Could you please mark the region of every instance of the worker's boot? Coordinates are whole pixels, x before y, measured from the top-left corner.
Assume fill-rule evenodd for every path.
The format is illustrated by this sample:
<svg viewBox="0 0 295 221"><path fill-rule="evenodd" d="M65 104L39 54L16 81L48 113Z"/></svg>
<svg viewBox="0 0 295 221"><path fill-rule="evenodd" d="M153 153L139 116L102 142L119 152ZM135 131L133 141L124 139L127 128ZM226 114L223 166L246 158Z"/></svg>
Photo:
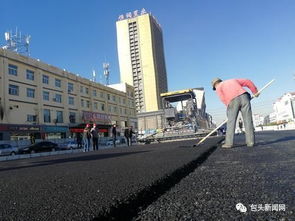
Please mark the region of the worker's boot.
<svg viewBox="0 0 295 221"><path fill-rule="evenodd" d="M234 147L232 145L224 144L220 147L228 149Z"/></svg>

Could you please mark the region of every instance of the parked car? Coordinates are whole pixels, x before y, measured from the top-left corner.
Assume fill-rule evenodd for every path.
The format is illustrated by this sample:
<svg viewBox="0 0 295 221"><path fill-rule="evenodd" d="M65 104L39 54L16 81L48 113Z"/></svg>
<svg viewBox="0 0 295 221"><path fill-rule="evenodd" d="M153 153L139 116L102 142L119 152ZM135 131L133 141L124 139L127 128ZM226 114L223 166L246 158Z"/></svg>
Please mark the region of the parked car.
<svg viewBox="0 0 295 221"><path fill-rule="evenodd" d="M112 146L113 144L113 138L109 138L106 142L106 146ZM120 141L117 137L116 141L116 145L121 143L120 142Z"/></svg>
<svg viewBox="0 0 295 221"><path fill-rule="evenodd" d="M19 153L33 153L38 152L55 151L57 148L58 150L58 145L55 143L48 141L41 141L43 142L36 143L24 148L20 149L19 148Z"/></svg>
<svg viewBox="0 0 295 221"><path fill-rule="evenodd" d="M18 148L14 147L13 147L9 144L0 144L0 154L1 156L8 155L14 155L18 153Z"/></svg>
<svg viewBox="0 0 295 221"><path fill-rule="evenodd" d="M60 145L58 149L63 150L67 150L78 149L78 143L75 141L70 141L64 144Z"/></svg>

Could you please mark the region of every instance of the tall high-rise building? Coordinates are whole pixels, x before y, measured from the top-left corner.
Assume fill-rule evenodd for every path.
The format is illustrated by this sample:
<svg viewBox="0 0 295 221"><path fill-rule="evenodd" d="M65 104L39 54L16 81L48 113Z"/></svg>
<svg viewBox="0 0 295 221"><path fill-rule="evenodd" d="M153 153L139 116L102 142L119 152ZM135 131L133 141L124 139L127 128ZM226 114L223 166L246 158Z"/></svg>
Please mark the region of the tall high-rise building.
<svg viewBox="0 0 295 221"><path fill-rule="evenodd" d="M137 10L132 13L127 13L126 16L121 15L116 23L117 35L117 42L120 71L120 80L135 87L135 99L137 112L145 112L156 111L162 108L162 103L160 95L162 93L167 92L167 77L165 64L163 38L162 31L160 26L152 15L147 13L146 13L144 9L139 13Z"/></svg>

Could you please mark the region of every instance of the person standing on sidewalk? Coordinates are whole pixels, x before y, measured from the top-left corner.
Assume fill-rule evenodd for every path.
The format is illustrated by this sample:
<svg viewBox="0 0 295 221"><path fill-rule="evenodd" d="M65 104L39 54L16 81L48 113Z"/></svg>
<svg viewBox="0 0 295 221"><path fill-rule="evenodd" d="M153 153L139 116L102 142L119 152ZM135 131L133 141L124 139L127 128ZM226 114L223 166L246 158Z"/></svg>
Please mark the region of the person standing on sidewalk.
<svg viewBox="0 0 295 221"><path fill-rule="evenodd" d="M253 123L251 106L250 101L251 99L250 94L242 87L248 87L255 96L259 96L258 91L256 87L253 82L247 79L232 79L223 81L218 78L212 80L212 84L213 90L216 90L217 94L222 102L227 106L227 119L228 117L227 126L227 131L226 136L225 143L221 148L232 148L234 143L234 135L237 118L240 110L241 111L244 123L246 138L246 143L248 147L252 147L255 145L254 128Z"/></svg>
<svg viewBox="0 0 295 221"><path fill-rule="evenodd" d="M90 126L91 125L87 124L83 131L83 140L84 152L88 152L90 148L90 141L91 137L90 130Z"/></svg>
<svg viewBox="0 0 295 221"><path fill-rule="evenodd" d="M124 135L126 139L127 146L130 146L129 136L130 136L129 128L127 126L124 131Z"/></svg>
<svg viewBox="0 0 295 221"><path fill-rule="evenodd" d="M130 126L129 131L129 138L130 146L132 146L132 139L134 133L135 135L135 132L133 132L133 128L134 127Z"/></svg>
<svg viewBox="0 0 295 221"><path fill-rule="evenodd" d="M90 132L92 137L93 145L93 150L98 150L98 140L99 136L98 131L96 127L96 124L93 124L93 127Z"/></svg>
<svg viewBox="0 0 295 221"><path fill-rule="evenodd" d="M113 146L116 147L116 139L117 133L116 124L114 124L112 128L113 143Z"/></svg>

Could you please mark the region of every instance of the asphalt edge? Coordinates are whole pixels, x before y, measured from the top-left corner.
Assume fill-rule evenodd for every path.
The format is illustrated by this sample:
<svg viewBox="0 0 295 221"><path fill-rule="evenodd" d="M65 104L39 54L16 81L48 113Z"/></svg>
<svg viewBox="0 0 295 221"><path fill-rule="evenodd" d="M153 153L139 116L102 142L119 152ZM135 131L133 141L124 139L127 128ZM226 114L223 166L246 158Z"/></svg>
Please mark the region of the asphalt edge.
<svg viewBox="0 0 295 221"><path fill-rule="evenodd" d="M175 170L169 174L150 185L146 187L135 195L133 195L123 201L117 201L110 207L105 210L92 220L94 221L103 220L131 220L137 217L140 213L161 196L170 190L184 178L194 171L197 168L208 159L209 156L216 150L218 146L224 139L220 139L216 144L211 146L195 159Z"/></svg>

